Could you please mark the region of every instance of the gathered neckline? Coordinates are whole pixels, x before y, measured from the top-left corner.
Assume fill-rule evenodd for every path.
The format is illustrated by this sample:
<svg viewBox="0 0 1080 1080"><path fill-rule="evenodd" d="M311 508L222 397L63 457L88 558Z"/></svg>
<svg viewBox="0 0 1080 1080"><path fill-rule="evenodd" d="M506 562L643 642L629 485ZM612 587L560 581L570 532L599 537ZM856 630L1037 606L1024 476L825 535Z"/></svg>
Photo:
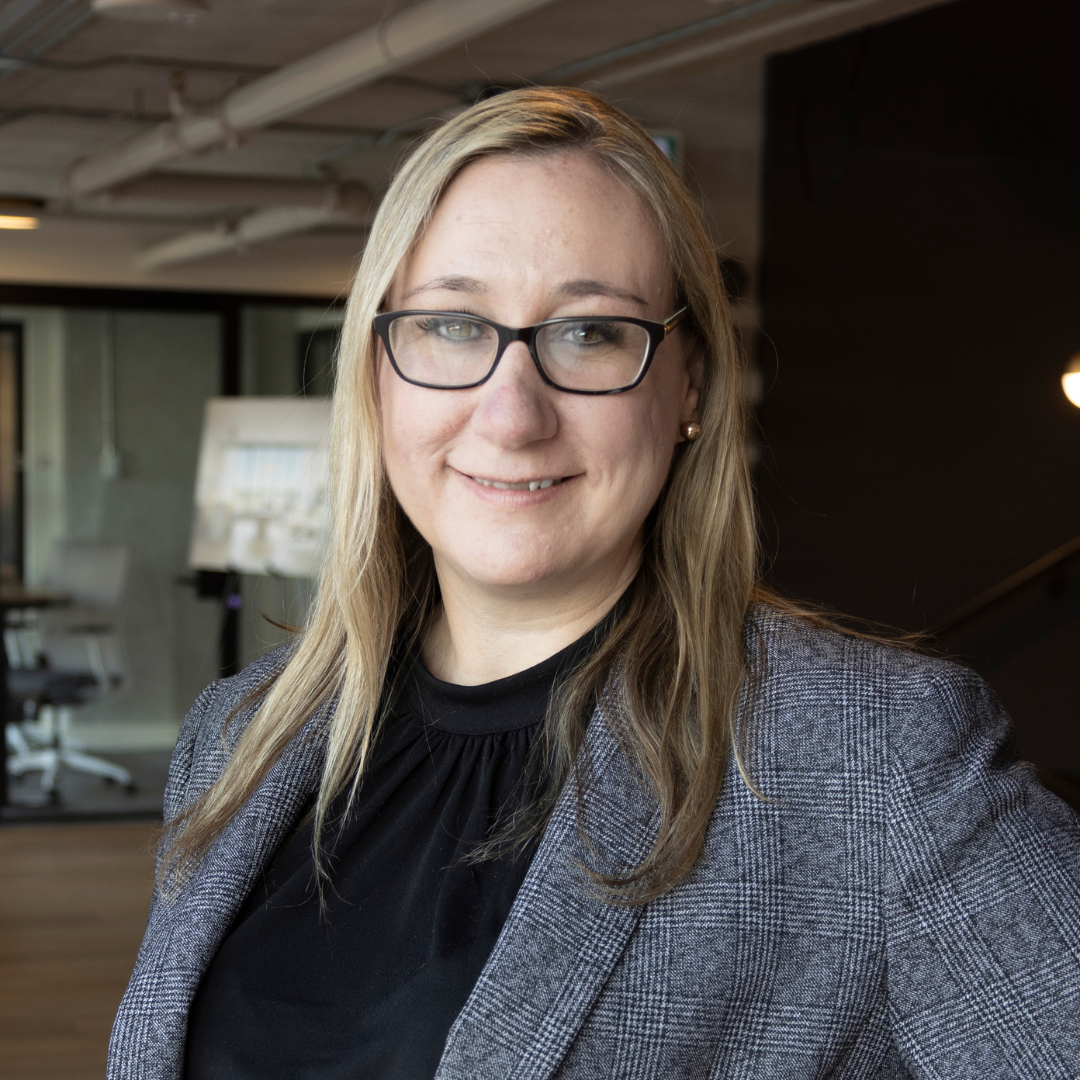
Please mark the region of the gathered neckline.
<svg viewBox="0 0 1080 1080"><path fill-rule="evenodd" d="M542 722L560 675L576 667L595 648L595 627L570 645L532 667L497 680L481 684L465 685L443 681L431 674L416 650L410 654L398 699L393 712L400 716L407 713L427 728L463 735L494 735L528 728Z"/></svg>

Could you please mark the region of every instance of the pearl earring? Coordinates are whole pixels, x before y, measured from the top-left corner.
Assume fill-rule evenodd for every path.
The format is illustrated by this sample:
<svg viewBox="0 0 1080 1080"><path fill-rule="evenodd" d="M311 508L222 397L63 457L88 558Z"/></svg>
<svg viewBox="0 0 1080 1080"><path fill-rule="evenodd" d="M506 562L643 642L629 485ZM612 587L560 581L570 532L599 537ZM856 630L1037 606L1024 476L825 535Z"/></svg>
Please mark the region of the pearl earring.
<svg viewBox="0 0 1080 1080"><path fill-rule="evenodd" d="M696 440L700 437L702 430L700 425L696 422L687 422L681 427L682 434L686 440L692 442Z"/></svg>

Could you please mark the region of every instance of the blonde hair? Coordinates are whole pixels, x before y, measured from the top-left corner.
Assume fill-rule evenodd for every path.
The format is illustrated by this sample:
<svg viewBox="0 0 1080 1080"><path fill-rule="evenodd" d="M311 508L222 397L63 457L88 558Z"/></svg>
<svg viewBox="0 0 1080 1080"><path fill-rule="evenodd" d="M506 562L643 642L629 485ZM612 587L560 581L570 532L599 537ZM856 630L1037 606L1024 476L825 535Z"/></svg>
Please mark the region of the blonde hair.
<svg viewBox="0 0 1080 1080"><path fill-rule="evenodd" d="M332 536L315 603L292 657L265 693L218 781L169 827L170 847L164 866L182 874L200 858L316 709L337 694L315 813L315 835L320 837L330 803L349 788L354 796L372 748L393 655L419 636L439 597L430 550L402 514L383 471L376 376L377 344L371 326L399 268L421 237L447 184L471 161L493 154L581 153L608 170L637 194L656 220L676 282L678 304L690 307L689 330L704 358L700 439L677 447L669 478L647 522L642 561L634 584L612 614L597 650L567 680L553 700L544 729L548 774L519 825L519 841L541 832L560 790L577 769L592 701L607 686L621 705L616 734L660 803L660 826L653 847L640 865L593 876L610 899L636 903L665 893L687 874L698 858L732 745L742 768L742 742L735 732L735 711L746 668L742 636L757 569L754 515L744 445L741 363L715 252L692 195L646 132L626 115L583 90L538 88L515 91L484 100L436 131L404 162L378 210L350 296L339 355L332 438Z"/></svg>

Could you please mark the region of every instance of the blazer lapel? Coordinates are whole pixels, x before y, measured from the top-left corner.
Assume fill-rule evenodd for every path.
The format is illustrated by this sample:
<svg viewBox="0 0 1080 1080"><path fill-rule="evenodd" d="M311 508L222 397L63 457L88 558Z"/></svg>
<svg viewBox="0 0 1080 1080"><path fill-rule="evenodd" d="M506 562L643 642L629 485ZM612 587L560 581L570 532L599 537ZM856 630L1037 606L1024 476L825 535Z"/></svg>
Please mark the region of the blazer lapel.
<svg viewBox="0 0 1080 1080"><path fill-rule="evenodd" d="M649 850L658 826L658 807L628 763L607 723L607 702L593 717L585 747L591 757L592 778L585 807L588 848L579 835L576 819L577 801L574 782L567 784L493 952L463 1010L451 1030L435 1080L544 1080L556 1070L624 949L641 915L641 905L615 905L599 900L581 866L621 870L637 865Z"/></svg>
<svg viewBox="0 0 1080 1080"><path fill-rule="evenodd" d="M189 1007L204 973L258 876L308 804L319 782L325 751L325 723L332 705L318 711L296 736L250 798L228 824L197 868L171 900L154 899L146 937L127 993L136 1001L141 997L159 1002L158 1008L141 1013L150 1030L130 1040L139 1057L130 1076L179 1078L182 1074L185 1034Z"/></svg>

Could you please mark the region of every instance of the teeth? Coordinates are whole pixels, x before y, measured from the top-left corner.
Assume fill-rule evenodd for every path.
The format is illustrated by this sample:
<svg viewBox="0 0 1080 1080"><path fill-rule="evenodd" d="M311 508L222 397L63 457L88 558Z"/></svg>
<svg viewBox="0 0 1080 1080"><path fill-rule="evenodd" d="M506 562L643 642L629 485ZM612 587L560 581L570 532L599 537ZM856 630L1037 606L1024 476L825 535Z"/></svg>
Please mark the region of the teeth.
<svg viewBox="0 0 1080 1080"><path fill-rule="evenodd" d="M531 491L546 490L560 481L556 478L548 478L517 483L508 483L486 479L478 477L473 477L474 480L484 486L501 490L527 490Z"/></svg>

